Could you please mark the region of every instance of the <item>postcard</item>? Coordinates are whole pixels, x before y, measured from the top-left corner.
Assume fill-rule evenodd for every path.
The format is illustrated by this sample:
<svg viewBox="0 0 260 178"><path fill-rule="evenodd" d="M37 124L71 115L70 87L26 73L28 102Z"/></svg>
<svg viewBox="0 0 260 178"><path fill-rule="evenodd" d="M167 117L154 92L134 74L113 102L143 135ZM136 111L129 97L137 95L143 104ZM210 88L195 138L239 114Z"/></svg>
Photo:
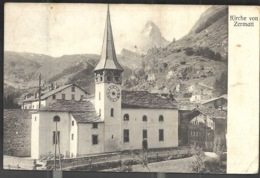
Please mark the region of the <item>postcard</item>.
<svg viewBox="0 0 260 178"><path fill-rule="evenodd" d="M232 173L257 173L259 162L259 38L259 7L249 6L161 5L127 4L11 3L6 3L4 18L4 79L3 170L33 170L44 171L48 170L75 171L197 173L225 174Z"/></svg>

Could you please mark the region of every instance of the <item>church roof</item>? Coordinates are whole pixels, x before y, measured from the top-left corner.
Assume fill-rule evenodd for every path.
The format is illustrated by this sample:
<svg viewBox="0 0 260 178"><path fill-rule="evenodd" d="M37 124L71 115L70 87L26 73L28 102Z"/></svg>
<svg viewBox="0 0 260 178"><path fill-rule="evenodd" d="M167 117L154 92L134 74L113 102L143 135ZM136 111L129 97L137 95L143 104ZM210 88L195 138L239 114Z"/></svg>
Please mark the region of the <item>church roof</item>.
<svg viewBox="0 0 260 178"><path fill-rule="evenodd" d="M165 99L160 97L155 94L150 93L146 91L131 91L123 90L122 93L122 108L141 108L160 109L177 109L177 106L169 99Z"/></svg>
<svg viewBox="0 0 260 178"><path fill-rule="evenodd" d="M88 123L99 122L103 122L100 118L96 113L95 111L89 111L87 112L71 112L72 117L73 116L77 123Z"/></svg>
<svg viewBox="0 0 260 178"><path fill-rule="evenodd" d="M65 100L54 100L47 106L43 107L37 111L58 112L68 112L73 116L77 123L87 123L98 122L102 122L100 118L97 114L92 103L89 101L83 101Z"/></svg>
<svg viewBox="0 0 260 178"><path fill-rule="evenodd" d="M95 68L94 71L106 69L114 69L118 70L123 71L123 69L117 60L115 49L113 37L111 24L109 7L108 6L107 17L106 22L104 35L103 42L102 50L101 54L101 58L98 64Z"/></svg>
<svg viewBox="0 0 260 178"><path fill-rule="evenodd" d="M48 104L50 105L42 107L38 110L47 111L54 111L71 112L80 112L95 111L93 104L89 101L83 101L67 100L63 100L59 99L61 100L53 100Z"/></svg>

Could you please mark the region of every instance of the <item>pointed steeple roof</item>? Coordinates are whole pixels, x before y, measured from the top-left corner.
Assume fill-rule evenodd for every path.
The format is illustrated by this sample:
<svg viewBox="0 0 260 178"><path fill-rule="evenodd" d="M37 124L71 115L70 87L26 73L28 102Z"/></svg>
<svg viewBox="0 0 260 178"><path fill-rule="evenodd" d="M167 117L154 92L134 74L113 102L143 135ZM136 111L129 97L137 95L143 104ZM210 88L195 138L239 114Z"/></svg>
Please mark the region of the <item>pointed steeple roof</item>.
<svg viewBox="0 0 260 178"><path fill-rule="evenodd" d="M117 60L115 49L113 38L111 23L110 16L109 6L108 6L106 23L105 28L104 36L103 40L103 44L102 49L101 58L98 64L94 70L94 71L106 69L113 69L123 71L123 69Z"/></svg>

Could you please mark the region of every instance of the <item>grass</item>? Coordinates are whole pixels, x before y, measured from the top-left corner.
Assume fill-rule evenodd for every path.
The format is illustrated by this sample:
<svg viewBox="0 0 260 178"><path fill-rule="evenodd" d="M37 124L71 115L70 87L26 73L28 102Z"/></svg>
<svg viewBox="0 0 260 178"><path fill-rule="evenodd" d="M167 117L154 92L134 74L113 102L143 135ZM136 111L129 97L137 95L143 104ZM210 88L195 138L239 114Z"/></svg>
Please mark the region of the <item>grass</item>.
<svg viewBox="0 0 260 178"><path fill-rule="evenodd" d="M188 158L179 159L173 160L165 161L153 163L149 163L148 166L150 170L150 172L163 172L188 173L192 173L192 163L195 159L194 157L190 157ZM141 165L136 165L132 166L132 172L149 172L149 170Z"/></svg>

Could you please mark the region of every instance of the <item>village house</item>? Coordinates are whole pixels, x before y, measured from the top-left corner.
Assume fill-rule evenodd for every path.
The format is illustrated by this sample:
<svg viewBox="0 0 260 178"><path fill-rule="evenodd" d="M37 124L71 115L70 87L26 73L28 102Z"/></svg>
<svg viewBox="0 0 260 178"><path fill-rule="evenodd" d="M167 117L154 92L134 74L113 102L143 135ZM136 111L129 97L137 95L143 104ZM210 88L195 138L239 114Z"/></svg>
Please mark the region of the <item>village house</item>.
<svg viewBox="0 0 260 178"><path fill-rule="evenodd" d="M123 69L117 60L113 38L109 9L108 9L102 50L101 55L101 59L94 70L95 76L95 100L80 100L79 98L72 100L63 100L59 97L39 109L32 111L31 126L31 157L37 159L48 156L53 156L55 153L55 146L58 145L60 154L62 154L66 157L76 157L91 154L148 148L163 148L178 147L178 110L176 105L169 99L165 99L145 91L125 91L121 89Z"/></svg>
<svg viewBox="0 0 260 178"><path fill-rule="evenodd" d="M202 105L208 108L213 108L218 109L227 110L227 95L225 95L227 94L223 95L219 97L213 98L209 100L205 101L201 103Z"/></svg>
<svg viewBox="0 0 260 178"><path fill-rule="evenodd" d="M194 109L184 115L184 118L188 120L188 127L187 131L188 135L188 145L196 145L207 148L213 148L214 145L219 144L220 144L225 147L226 145L226 138L227 116L227 111L215 109L216 108L194 108Z"/></svg>
<svg viewBox="0 0 260 178"><path fill-rule="evenodd" d="M202 94L195 94L191 96L190 101L190 102L199 103L205 100L209 99L209 96L206 96Z"/></svg>
<svg viewBox="0 0 260 178"><path fill-rule="evenodd" d="M39 104L40 106L40 107L47 106L48 106L50 102L57 99L68 100L73 100L77 101L82 100L85 96L86 98L86 92L78 86L74 84L70 84L66 85L58 87L59 86L55 87L53 86L46 90L41 92L37 91L34 95L25 99L22 104L21 109L39 109ZM39 99L39 93L41 93L41 97Z"/></svg>

